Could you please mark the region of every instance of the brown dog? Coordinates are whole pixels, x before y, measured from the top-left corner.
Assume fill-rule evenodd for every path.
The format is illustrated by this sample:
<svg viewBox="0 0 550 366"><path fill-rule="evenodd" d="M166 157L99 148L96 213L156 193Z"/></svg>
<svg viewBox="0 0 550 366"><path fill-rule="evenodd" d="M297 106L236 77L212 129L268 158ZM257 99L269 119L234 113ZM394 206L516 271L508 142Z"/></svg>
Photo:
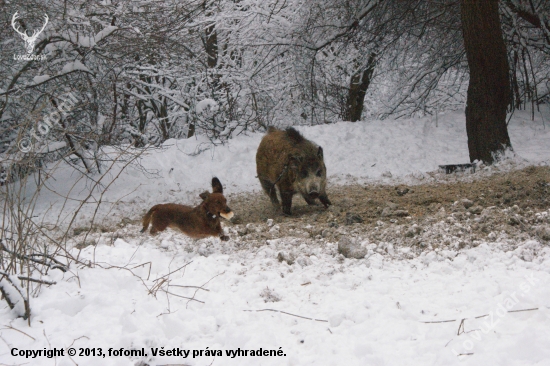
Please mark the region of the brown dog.
<svg viewBox="0 0 550 366"><path fill-rule="evenodd" d="M220 221L220 216L228 220L234 215L231 209L227 206L226 199L223 195L223 188L218 178L214 177L212 180L213 193L206 192L199 194L203 201L199 206L193 207L171 203L167 204L161 204L153 206L143 218L143 226L142 233L146 231L150 222L152 226L150 233L155 234L160 231L164 231L167 227L176 228L192 238L203 238L211 236L219 236L221 240L227 241L230 238L224 234Z"/></svg>

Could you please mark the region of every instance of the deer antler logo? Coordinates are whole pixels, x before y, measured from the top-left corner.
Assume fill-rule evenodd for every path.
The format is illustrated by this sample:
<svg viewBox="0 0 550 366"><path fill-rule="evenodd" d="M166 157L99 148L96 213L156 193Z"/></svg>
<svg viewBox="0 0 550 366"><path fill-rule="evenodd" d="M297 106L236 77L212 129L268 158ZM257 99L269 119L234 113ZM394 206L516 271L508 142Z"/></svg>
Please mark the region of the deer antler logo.
<svg viewBox="0 0 550 366"><path fill-rule="evenodd" d="M21 37L25 42L25 46L28 57L33 53L36 41L41 32L45 29L49 19L46 13L45 16L45 22L43 26L40 30L34 30L31 36L27 35L27 33L19 30L15 23L18 18L18 12L16 12L12 18L11 24L14 29Z"/></svg>

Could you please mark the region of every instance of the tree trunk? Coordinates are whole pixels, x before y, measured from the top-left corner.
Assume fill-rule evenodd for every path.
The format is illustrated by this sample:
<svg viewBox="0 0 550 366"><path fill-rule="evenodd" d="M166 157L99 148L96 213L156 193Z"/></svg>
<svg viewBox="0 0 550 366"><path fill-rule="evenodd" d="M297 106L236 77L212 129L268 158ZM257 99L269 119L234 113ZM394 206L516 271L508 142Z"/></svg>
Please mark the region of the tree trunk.
<svg viewBox="0 0 550 366"><path fill-rule="evenodd" d="M217 32L215 28L216 23L212 23L208 25L205 31L205 49L207 56L207 67L208 65L207 75L211 73L212 82L211 87L212 95L213 99L217 100L217 93L219 88L220 80L220 75L217 71L218 61L218 47ZM195 125L190 124L188 131L188 138L195 134ZM212 12L207 12L205 15L210 16Z"/></svg>
<svg viewBox="0 0 550 366"><path fill-rule="evenodd" d="M372 78L376 61L376 56L373 52L369 58L366 69L362 72L358 72L352 76L346 106L346 115L343 119L353 122L360 121L364 105L364 99Z"/></svg>
<svg viewBox="0 0 550 366"><path fill-rule="evenodd" d="M470 80L467 93L466 124L470 161L480 160L491 165L506 149L511 148L511 144L506 125L506 112L511 99L511 93L506 46L503 39L498 9L498 0L461 0L461 15L466 54L470 72Z"/></svg>
<svg viewBox="0 0 550 366"><path fill-rule="evenodd" d="M514 51L514 55L513 64L511 70L511 77L512 75L511 85L513 92L513 101L514 101L513 105L513 109L516 110L521 110L521 106L522 102L517 75L518 71L517 72L518 64L519 60L517 51Z"/></svg>
<svg viewBox="0 0 550 366"><path fill-rule="evenodd" d="M217 33L215 29L215 23L213 23L206 28L206 42L207 64L209 68L217 68L218 52Z"/></svg>

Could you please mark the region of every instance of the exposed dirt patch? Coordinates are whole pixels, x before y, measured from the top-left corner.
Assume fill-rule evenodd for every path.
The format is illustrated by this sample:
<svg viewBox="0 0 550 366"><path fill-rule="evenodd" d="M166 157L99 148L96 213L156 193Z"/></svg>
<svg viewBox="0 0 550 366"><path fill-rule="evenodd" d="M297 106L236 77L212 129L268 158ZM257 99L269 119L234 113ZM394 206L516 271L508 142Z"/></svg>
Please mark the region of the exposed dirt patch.
<svg viewBox="0 0 550 366"><path fill-rule="evenodd" d="M529 167L524 169L486 175L482 173L463 175L428 174L432 182L407 186L403 185L361 184L341 186L329 186L327 192L333 204L326 210L322 205L308 206L299 195L294 196L292 217L284 216L281 211L273 208L267 196L263 193L232 195L228 196L228 204L236 214L232 222L223 221L223 226L231 241L218 243L218 238L201 242L186 239L185 250L198 251L202 256L215 251L227 252L252 253L268 246L280 261L308 266L309 256L321 253L359 259L378 253L394 258L411 258L428 252L445 253L451 258L462 249L478 246L484 242L494 242L505 251L517 251L517 255L526 260L533 260L541 248L550 245L550 167ZM112 244L118 238L136 237L143 241L150 240L150 236L139 232L141 226L138 217L131 220L127 219L105 234L96 229L89 238L80 233L74 237L76 242L82 241L86 246L100 239ZM183 235L168 230L159 239Z"/></svg>
<svg viewBox="0 0 550 366"><path fill-rule="evenodd" d="M517 205L521 208L544 209L550 207L550 167L529 167L525 169L484 177L470 182L462 182L427 184L410 186L356 185L328 187L328 194L333 204L333 208L327 211L320 206L307 206L299 195L293 196L293 216L285 217L277 210L273 209L269 200L263 193L257 194L235 195L230 198L230 205L238 214L242 223L265 222L269 217L278 222L297 221L315 222L319 219L335 216L335 220L344 223L346 214L351 213L359 215L366 223L374 222L387 215L388 211L382 216L384 208L394 206L393 211L407 211L411 217L420 218L435 213L443 207L450 208L453 203L465 199L470 200L474 206L487 207L493 206L502 207Z"/></svg>
<svg viewBox="0 0 550 366"><path fill-rule="evenodd" d="M419 250L444 247L457 249L478 245L480 241L507 240L523 241L532 238L543 242L550 241L550 229L547 211L550 207L550 167L529 167L525 169L479 177L475 174L468 177L469 181L441 178L442 182L409 186L365 185L329 186L327 192L333 204L327 211L323 206L308 206L297 194L293 201L293 216L285 217L280 211L273 208L267 196L262 193L230 196L229 204L237 214L234 223L225 225L240 236L242 240L265 240L283 237L296 237L337 241L343 236L350 236L373 243L388 243L395 246L404 246Z"/></svg>

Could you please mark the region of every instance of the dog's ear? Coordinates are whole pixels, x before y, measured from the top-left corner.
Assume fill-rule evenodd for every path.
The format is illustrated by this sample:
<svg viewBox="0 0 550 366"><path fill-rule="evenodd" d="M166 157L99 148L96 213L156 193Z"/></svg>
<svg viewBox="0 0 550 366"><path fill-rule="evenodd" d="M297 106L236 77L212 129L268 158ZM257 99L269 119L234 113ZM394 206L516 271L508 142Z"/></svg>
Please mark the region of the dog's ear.
<svg viewBox="0 0 550 366"><path fill-rule="evenodd" d="M223 193L223 188L221 183L217 177L214 177L212 180L212 188L214 193Z"/></svg>
<svg viewBox="0 0 550 366"><path fill-rule="evenodd" d="M203 201L207 199L209 197L210 193L211 192L206 191L204 192L199 195L200 197Z"/></svg>

